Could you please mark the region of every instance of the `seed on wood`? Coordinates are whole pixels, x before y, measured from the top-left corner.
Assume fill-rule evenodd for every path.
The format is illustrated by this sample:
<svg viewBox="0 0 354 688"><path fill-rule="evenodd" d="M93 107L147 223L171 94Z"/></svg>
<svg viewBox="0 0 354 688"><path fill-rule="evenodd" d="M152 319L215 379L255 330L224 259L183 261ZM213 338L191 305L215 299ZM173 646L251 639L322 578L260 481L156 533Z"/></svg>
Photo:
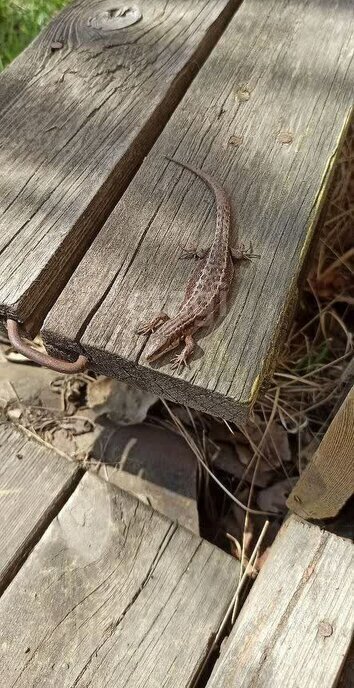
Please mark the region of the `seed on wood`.
<svg viewBox="0 0 354 688"><path fill-rule="evenodd" d="M294 138L293 133L289 131L280 131L277 138L280 143L283 144L290 144L293 142Z"/></svg>
<svg viewBox="0 0 354 688"><path fill-rule="evenodd" d="M239 102L245 102L249 100L250 98L250 92L245 86L241 86L237 91L236 94L236 98L237 98Z"/></svg>
<svg viewBox="0 0 354 688"><path fill-rule="evenodd" d="M323 637L330 637L333 633L333 627L329 622L323 621L319 623L318 630L320 636Z"/></svg>
<svg viewBox="0 0 354 688"><path fill-rule="evenodd" d="M232 135L229 139L228 144L234 146L240 146L243 142L243 138L242 136Z"/></svg>
<svg viewBox="0 0 354 688"><path fill-rule="evenodd" d="M55 41L51 43L51 50L56 51L54 50L59 50L63 48L63 43L59 41Z"/></svg>

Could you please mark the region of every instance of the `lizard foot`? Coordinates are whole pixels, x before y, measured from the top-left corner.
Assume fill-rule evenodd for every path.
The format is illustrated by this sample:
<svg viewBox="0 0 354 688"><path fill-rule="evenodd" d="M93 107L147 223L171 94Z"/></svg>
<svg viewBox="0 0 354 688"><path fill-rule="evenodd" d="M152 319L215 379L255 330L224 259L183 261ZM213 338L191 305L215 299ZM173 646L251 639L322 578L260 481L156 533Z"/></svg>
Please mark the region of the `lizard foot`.
<svg viewBox="0 0 354 688"><path fill-rule="evenodd" d="M234 260L246 260L250 261L255 258L261 257L257 254L253 254L252 244L250 243L249 247L246 249L245 245L242 243L230 248L231 255Z"/></svg>
<svg viewBox="0 0 354 688"><path fill-rule="evenodd" d="M184 349L180 354L175 356L172 361L171 364L171 370L176 370L178 374L182 368L186 367L190 367Z"/></svg>
<svg viewBox="0 0 354 688"><path fill-rule="evenodd" d="M142 323L135 329L135 333L139 335L146 335L150 334L154 332L165 322L170 318L165 312L159 312L154 318L149 321Z"/></svg>
<svg viewBox="0 0 354 688"><path fill-rule="evenodd" d="M194 350L194 341L192 335L186 335L185 340L185 346L180 354L175 356L173 360L171 366L173 370L177 370L177 374L183 367L189 367L188 359L192 354Z"/></svg>
<svg viewBox="0 0 354 688"><path fill-rule="evenodd" d="M209 251L209 247L205 248L198 249L197 246L192 246L188 247L180 245L181 250L181 254L180 259L188 259L201 260L206 257Z"/></svg>

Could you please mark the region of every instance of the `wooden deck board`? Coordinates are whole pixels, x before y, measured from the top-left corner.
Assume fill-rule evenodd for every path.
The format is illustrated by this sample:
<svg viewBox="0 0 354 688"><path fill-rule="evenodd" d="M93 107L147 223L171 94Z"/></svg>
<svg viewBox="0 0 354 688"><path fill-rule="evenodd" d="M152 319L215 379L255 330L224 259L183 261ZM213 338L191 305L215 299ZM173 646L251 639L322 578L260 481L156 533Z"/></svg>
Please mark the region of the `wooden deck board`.
<svg viewBox="0 0 354 688"><path fill-rule="evenodd" d="M35 41L14 62L0 77L0 316L11 315L33 329L50 307L129 181L237 6L239 0L204 0L171 2L164 0L140 0L141 20L126 28L117 28L118 21L108 0L78 0L57 16Z"/></svg>
<svg viewBox="0 0 354 688"><path fill-rule="evenodd" d="M188 688L206 653L210 638L216 631L234 591L239 570L237 562L216 548L159 515L134 498L87 473L73 494L0 600L0 685L32 688L104 686Z"/></svg>
<svg viewBox="0 0 354 688"><path fill-rule="evenodd" d="M301 517L319 520L334 517L354 493L354 386L349 393L332 421L311 461L302 474L289 496L286 506Z"/></svg>
<svg viewBox="0 0 354 688"><path fill-rule="evenodd" d="M208 683L208 688L284 688L318 688L335 688L353 635L353 623L351 599L354 581L354 548L351 542L291 517L282 528L272 548L270 556L251 591Z"/></svg>
<svg viewBox="0 0 354 688"><path fill-rule="evenodd" d="M244 418L262 383L274 366L290 312L297 296L297 282L306 258L336 156L349 119L352 102L354 12L351 0L300 2L285 0L245 0L206 62L46 320L43 331L46 342L57 351L76 352L83 347L98 371L125 379L171 399L229 419ZM171 354L149 367L144 360L144 339L134 334L136 325L162 309L173 315L182 299L191 266L178 258L183 244L209 245L214 232L215 211L213 197L200 180L165 160L167 154L208 170L225 186L233 205L233 241L252 242L254 251L261 258L238 266L226 315L198 337L199 348L190 367L180 375L170 369Z"/></svg>
<svg viewBox="0 0 354 688"><path fill-rule="evenodd" d="M33 440L28 439L19 431L8 425L1 425L0 432L0 592L4 588L13 575L24 557L46 527L75 486L78 479L78 470L77 466Z"/></svg>

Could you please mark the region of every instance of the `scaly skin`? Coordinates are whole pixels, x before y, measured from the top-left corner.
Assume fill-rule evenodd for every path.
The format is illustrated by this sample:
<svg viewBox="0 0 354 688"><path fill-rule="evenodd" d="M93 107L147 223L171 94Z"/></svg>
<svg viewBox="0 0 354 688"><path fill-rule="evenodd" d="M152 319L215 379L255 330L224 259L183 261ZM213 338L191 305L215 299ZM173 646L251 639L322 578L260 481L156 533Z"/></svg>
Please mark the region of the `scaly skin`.
<svg viewBox="0 0 354 688"><path fill-rule="evenodd" d="M153 361L185 342L185 346L181 354L173 358L173 367L179 370L181 366L188 365L188 360L194 349L193 334L202 327L209 323L213 315L225 305L228 292L232 281L234 269L232 256L239 259L251 257L241 248L231 251L229 244L230 226L230 205L229 200L223 188L206 173L186 163L169 158L168 159L187 169L202 179L214 193L216 201L216 229L214 238L210 248L201 260L197 270L188 283L184 300L175 316L171 318L164 313L159 313L153 320L140 326L137 330L138 334L152 334L148 342L145 352L147 361Z"/></svg>

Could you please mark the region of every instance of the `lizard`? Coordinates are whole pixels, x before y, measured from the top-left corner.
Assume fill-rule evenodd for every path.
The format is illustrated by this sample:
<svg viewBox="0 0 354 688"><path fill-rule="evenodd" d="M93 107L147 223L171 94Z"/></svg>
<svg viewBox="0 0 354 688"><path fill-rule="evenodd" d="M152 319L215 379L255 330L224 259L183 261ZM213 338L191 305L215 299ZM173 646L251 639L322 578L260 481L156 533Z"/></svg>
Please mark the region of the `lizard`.
<svg viewBox="0 0 354 688"><path fill-rule="evenodd" d="M225 304L234 274L234 260L250 259L257 257L241 245L231 248L230 243L230 220L231 216L230 201L223 187L206 172L189 164L166 156L168 160L188 170L204 181L214 194L216 203L216 228L213 242L209 248L198 252L186 250L185 257L194 257L199 259L199 264L187 284L184 299L176 315L170 318L165 312L160 312L153 318L136 329L138 335L151 335L145 350L145 357L148 362L154 361L184 342L184 347L181 353L172 359L172 367L178 371L182 367L187 366L195 347L193 335L199 329L209 324L215 314Z"/></svg>

